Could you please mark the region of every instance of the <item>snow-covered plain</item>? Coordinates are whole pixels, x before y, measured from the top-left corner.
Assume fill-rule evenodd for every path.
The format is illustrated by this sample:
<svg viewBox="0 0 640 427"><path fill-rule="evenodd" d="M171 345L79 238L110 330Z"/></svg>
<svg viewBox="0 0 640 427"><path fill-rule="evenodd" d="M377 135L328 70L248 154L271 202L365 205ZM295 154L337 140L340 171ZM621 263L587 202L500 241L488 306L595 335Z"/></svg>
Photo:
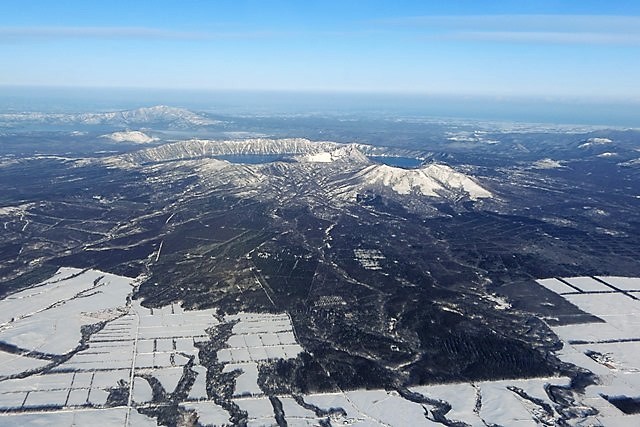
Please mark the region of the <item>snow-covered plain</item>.
<svg viewBox="0 0 640 427"><path fill-rule="evenodd" d="M640 301L633 299L631 294L617 291L610 286L631 292L640 288L640 279L597 277L605 283L590 277L539 280L540 284L574 302L581 308L604 319L607 323L595 323L553 327L565 341L564 348L557 353L561 359L592 371L600 378L600 385L588 387L583 395L575 394L576 406L596 409L599 413L568 421L571 425L636 426L640 420L639 415L627 415L603 398L600 394L638 396L640 392L640 369L636 356L640 350L637 342L594 343L588 344L569 343L565 336L570 331L572 340L589 341L603 339L640 339L635 330L640 330ZM479 427L489 425L522 426L558 425L561 421L560 409L550 398L545 390L548 385L563 387L569 386L569 378L541 378L420 386L411 389L427 398L448 403L452 407L445 415L447 420ZM303 396L305 402L324 410L342 409L324 417L334 425L382 426L427 425L442 425L433 418L434 405L410 402L394 392L382 390L358 390L339 393L326 393ZM269 402L266 398L235 398L235 402L249 413L250 425L276 425ZM290 398L280 397L286 419L300 426L317 425L320 419ZM587 355L595 351L607 356L597 360Z"/></svg>
<svg viewBox="0 0 640 427"><path fill-rule="evenodd" d="M368 270L381 270L382 268L379 263L380 261L385 259L385 257L379 250L373 249L355 249L354 252L355 258L362 266L364 268Z"/></svg>
<svg viewBox="0 0 640 427"><path fill-rule="evenodd" d="M217 404L211 401L203 401L199 402L185 402L181 404L181 407L197 413L199 418L199 422L204 425L214 425L216 426L229 424L229 413Z"/></svg>
<svg viewBox="0 0 640 427"><path fill-rule="evenodd" d="M184 366L193 358L196 381L190 396L195 399L206 399L206 369L198 364L198 350L193 343L208 340L207 329L218 324L214 310L186 311L177 303L157 309L149 309L130 299L135 284L133 279L92 270L62 268L49 279L29 289L13 294L0 302L0 339L6 343L14 344L22 354L0 352L0 406L1 410L0 425L37 425L41 424L72 425L93 425L95 414L85 417L88 407L106 411L100 425L146 424L156 423L132 409L135 405L148 403L153 397L150 385L142 376L153 376L168 393L172 393L183 376ZM111 389L118 387L119 380L130 387L131 402L118 412L105 407ZM98 324L102 326L83 339L80 327ZM47 354L46 359L38 358L41 353ZM36 412L26 415L22 411L28 410ZM23 378L10 378L20 374Z"/></svg>
<svg viewBox="0 0 640 427"><path fill-rule="evenodd" d="M133 279L96 271L67 268L61 268L52 278L34 287L11 295L0 302L0 340L19 348L60 355L67 353L79 345L81 338L81 326L114 319L123 314L126 298L131 293Z"/></svg>
<svg viewBox="0 0 640 427"><path fill-rule="evenodd" d="M592 425L617 426L640 425L640 416L636 414L625 414L606 400L603 396L625 396L637 399L640 395L640 364L637 356L640 351L640 301L633 291L640 289L640 278L613 277L597 276L537 280L541 285L559 294L582 310L603 319L604 323L597 322L574 325L557 326L551 327L564 342L564 348L556 354L562 360L582 367L597 375L599 384L587 387L581 399L584 405L595 408L599 413L591 418Z"/></svg>
<svg viewBox="0 0 640 427"><path fill-rule="evenodd" d="M174 392L183 377L187 364L193 359L192 371L195 377L183 407L216 424L227 424L230 414L208 399L206 384L207 369L200 365L196 343L209 340L208 329L223 322L234 322L231 346L219 351L222 361L226 350L231 359L243 362L226 364L225 372L242 370L236 382L236 395L262 395L257 383L259 362L296 357L302 350L295 338L290 319L286 314L241 313L218 320L215 310L185 311L179 303L152 309L130 299L136 280L93 270L61 268L55 275L31 288L14 294L0 302L0 338L6 343L19 343L16 354L0 351L0 413L0 425L38 425L42 424L71 425L89 425L96 420L85 414L98 409L109 411L102 425L143 425L155 422L136 412L134 407L150 404L154 392L146 378L153 377L166 393ZM129 405L117 411L108 408L108 396L121 383L130 389ZM81 326L101 325L86 337L81 334ZM47 359L35 357L44 352Z"/></svg>
<svg viewBox="0 0 640 427"><path fill-rule="evenodd" d="M106 409L86 409L70 411L29 412L14 414L7 416L0 416L0 426L5 427L13 427L18 426L25 427L58 426L62 427L91 426L118 427L124 425L128 420L128 424L143 427L154 427L158 425L155 420L132 410L129 414L127 408L110 408Z"/></svg>
<svg viewBox="0 0 640 427"><path fill-rule="evenodd" d="M138 406L152 405L153 391L148 378L154 378L167 394L175 391L189 368L195 379L180 407L197 415L203 424L224 425L230 423L230 414L208 396L206 384L207 369L200 364L196 342L209 341L208 328L232 323L232 334L216 355L225 372L241 371L235 380L234 403L248 414L248 426L277 425L274 405L257 384L260 364L283 358L294 358L304 350L297 342L291 320L287 314L243 313L218 318L215 310L186 311L178 303L150 310L129 299L136 280L95 271L62 268L49 279L0 301L0 340L22 344L17 352L0 351L0 425L94 425L97 418L101 425L155 425L155 420L136 412ZM418 403L389 390L358 390L302 396L306 409L291 396L277 396L289 425L312 426L329 420L332 425L378 426L441 425L436 415L442 405L451 407L443 415L450 423L461 422L471 426L499 425L512 426L556 425L560 420L560 409L545 392L547 385L568 386L569 378L542 378L417 386L410 390L425 399ZM602 395L637 397L640 393L640 365L636 359L640 348L640 302L636 295L640 289L640 279L617 277L544 278L539 283L605 321L579 325L553 326L554 330L564 341L564 347L556 354L563 360L590 370L599 377L598 384L588 386L583 394L574 394L577 406L595 408L599 413L570 421L569 425L636 426L640 420L638 415L627 415L606 400ZM109 407L108 396L119 384L129 388L130 396L127 406ZM55 325L48 337L38 329L45 321ZM103 326L82 337L81 325L97 325ZM72 329L59 333L58 328Z"/></svg>
<svg viewBox="0 0 640 427"><path fill-rule="evenodd" d="M271 360L294 358L304 350L296 341L290 318L287 314L247 313L240 313L236 315L229 315L225 317L225 322L238 322L233 325L232 334L227 341L227 347L218 351L217 356L218 361L225 363L224 372L240 371L241 373L237 379L234 394L236 396L251 395L261 395L262 391L258 385L258 363Z"/></svg>
<svg viewBox="0 0 640 427"><path fill-rule="evenodd" d="M25 356L18 354L14 354L0 351L0 377L7 377L18 373L31 371L40 369L49 364L49 361Z"/></svg>

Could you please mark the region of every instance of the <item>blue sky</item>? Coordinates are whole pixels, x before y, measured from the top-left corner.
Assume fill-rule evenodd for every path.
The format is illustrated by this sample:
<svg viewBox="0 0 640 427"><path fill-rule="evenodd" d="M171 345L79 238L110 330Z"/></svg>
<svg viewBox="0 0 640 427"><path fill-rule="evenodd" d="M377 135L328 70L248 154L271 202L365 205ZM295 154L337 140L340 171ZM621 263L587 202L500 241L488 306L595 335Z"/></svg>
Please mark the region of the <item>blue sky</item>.
<svg viewBox="0 0 640 427"><path fill-rule="evenodd" d="M359 1L353 0L331 1L158 1L57 1L1 0L0 5L0 85L86 86L97 87L140 87L194 89L381 92L606 99L640 101L640 1L497 1Z"/></svg>

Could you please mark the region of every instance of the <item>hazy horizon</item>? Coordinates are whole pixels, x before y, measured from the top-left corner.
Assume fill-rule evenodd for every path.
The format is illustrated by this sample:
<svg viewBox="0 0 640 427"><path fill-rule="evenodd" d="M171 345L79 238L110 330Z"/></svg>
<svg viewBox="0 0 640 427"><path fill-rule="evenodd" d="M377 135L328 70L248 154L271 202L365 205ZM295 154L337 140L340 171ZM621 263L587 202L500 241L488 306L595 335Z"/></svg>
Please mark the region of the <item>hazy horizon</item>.
<svg viewBox="0 0 640 427"><path fill-rule="evenodd" d="M120 110L161 105L166 105L204 111L222 116L227 115L365 115L394 117L447 118L495 121L640 128L640 119L635 113L640 104L615 100L604 101L570 98L559 99L540 97L427 94L308 91L193 90L132 88L90 88L3 86L0 95L0 113L32 111L43 112L91 112Z"/></svg>

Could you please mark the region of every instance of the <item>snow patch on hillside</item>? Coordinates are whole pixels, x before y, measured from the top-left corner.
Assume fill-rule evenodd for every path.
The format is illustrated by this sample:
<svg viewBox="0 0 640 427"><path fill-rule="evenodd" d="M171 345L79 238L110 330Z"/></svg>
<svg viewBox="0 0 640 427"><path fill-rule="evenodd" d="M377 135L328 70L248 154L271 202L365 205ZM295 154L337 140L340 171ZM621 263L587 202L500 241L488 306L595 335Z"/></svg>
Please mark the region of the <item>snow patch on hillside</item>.
<svg viewBox="0 0 640 427"><path fill-rule="evenodd" d="M24 216L31 207L35 206L35 204L31 203L22 204L13 206L8 206L0 207L0 216Z"/></svg>
<svg viewBox="0 0 640 427"><path fill-rule="evenodd" d="M359 175L364 184L373 186L380 185L390 188L398 194L406 195L416 193L426 196L439 197L439 192L450 190L460 190L466 192L473 201L482 198L491 198L492 194L466 175L456 171L449 166L438 164L431 164L418 169L405 169L384 165L373 165L362 170Z"/></svg>
<svg viewBox="0 0 640 427"><path fill-rule="evenodd" d="M640 166L640 158L636 158L638 159L633 159L625 162L619 163L618 164L619 166L628 167L633 167Z"/></svg>
<svg viewBox="0 0 640 427"><path fill-rule="evenodd" d="M110 134L102 135L101 138L109 139L115 142L129 142L141 144L153 142L158 140L158 138L151 137L148 135L140 131L122 131L120 132L115 132Z"/></svg>
<svg viewBox="0 0 640 427"><path fill-rule="evenodd" d="M605 152L598 155L597 156L597 157L604 158L610 157L614 157L618 156L618 154L614 152Z"/></svg>
<svg viewBox="0 0 640 427"><path fill-rule="evenodd" d="M579 148L587 148L591 146L598 145L604 145L613 143L613 140L612 140L608 138L594 137L592 138L588 138L583 144L579 145Z"/></svg>
<svg viewBox="0 0 640 427"><path fill-rule="evenodd" d="M330 163L338 161L344 161L366 163L370 163L369 159L355 146L351 145L347 146L341 147L332 151L312 153L295 158L300 162L319 163Z"/></svg>
<svg viewBox="0 0 640 427"><path fill-rule="evenodd" d="M536 161L532 164L532 168L537 169L555 169L562 168L564 167L563 162L556 160L548 158L547 158Z"/></svg>

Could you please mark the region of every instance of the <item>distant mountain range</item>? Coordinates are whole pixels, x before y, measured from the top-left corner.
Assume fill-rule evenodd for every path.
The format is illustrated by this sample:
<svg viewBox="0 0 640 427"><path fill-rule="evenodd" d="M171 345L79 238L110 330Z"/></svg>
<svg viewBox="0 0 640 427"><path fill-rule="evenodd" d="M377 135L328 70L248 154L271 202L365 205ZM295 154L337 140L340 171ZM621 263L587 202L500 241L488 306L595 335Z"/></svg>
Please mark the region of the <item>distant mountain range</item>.
<svg viewBox="0 0 640 427"><path fill-rule="evenodd" d="M221 123L202 114L192 112L186 109L159 105L155 106L122 111L72 114L31 112L0 114L0 122L7 124L17 124L40 123L64 125L64 124L129 126L136 125L154 125L169 128L184 128L213 125Z"/></svg>

